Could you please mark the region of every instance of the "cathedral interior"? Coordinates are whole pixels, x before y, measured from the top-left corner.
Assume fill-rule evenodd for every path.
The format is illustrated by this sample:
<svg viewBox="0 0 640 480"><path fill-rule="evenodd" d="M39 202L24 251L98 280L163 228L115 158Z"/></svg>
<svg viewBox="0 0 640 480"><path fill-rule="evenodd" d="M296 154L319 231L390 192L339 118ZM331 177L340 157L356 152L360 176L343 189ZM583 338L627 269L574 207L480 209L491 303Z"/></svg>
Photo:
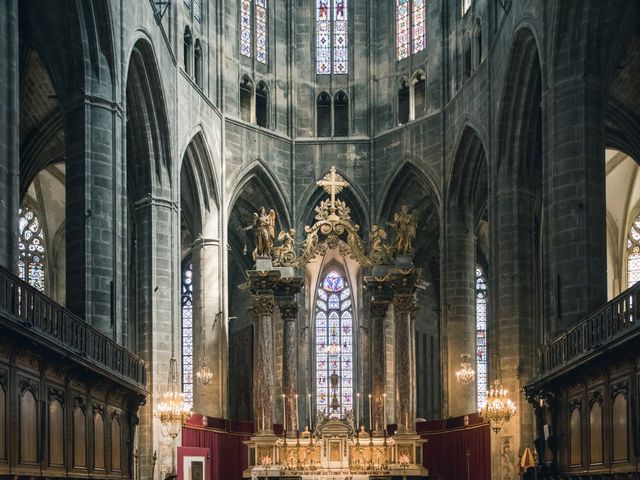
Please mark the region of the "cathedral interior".
<svg viewBox="0 0 640 480"><path fill-rule="evenodd" d="M132 479L239 480L243 478L318 480L412 479L469 480L559 479L640 480L640 89L640 1L615 0L1 0L0 5L0 467L0 479Z"/></svg>

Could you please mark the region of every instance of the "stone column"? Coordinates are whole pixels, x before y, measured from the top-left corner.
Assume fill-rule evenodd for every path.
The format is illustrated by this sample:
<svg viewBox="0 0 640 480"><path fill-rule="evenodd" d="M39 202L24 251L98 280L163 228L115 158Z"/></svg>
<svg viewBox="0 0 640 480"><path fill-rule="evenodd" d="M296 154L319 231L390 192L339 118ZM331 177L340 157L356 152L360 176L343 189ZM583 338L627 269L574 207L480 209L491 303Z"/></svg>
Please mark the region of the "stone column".
<svg viewBox="0 0 640 480"><path fill-rule="evenodd" d="M386 298L382 300L372 299L370 305L371 318L370 323L371 333L370 337L371 349L372 412L373 419L373 423L370 427L374 435L381 436L386 427L386 419L384 415L384 394L386 390L386 377L385 352L386 348L385 321L390 301Z"/></svg>
<svg viewBox="0 0 640 480"><path fill-rule="evenodd" d="M18 0L6 0L0 3L0 63L4 66L0 76L0 159L0 226L0 265L12 271L16 270L17 250L16 240L17 218L19 203L19 136L18 132L19 122L19 57L18 34Z"/></svg>
<svg viewBox="0 0 640 480"><path fill-rule="evenodd" d="M263 294L255 295L251 310L254 317L254 333L253 391L254 397L253 403L254 413L254 425L257 435L273 435L274 387L274 379L273 366L274 358L273 335L273 313L275 302L273 295Z"/></svg>
<svg viewBox="0 0 640 480"><path fill-rule="evenodd" d="M394 295L395 327L395 341L394 348L396 396L396 422L398 426L398 434L415 433L415 394L416 388L415 375L413 371L414 359L413 360L415 337L413 327L413 316L417 308L415 293L402 293Z"/></svg>

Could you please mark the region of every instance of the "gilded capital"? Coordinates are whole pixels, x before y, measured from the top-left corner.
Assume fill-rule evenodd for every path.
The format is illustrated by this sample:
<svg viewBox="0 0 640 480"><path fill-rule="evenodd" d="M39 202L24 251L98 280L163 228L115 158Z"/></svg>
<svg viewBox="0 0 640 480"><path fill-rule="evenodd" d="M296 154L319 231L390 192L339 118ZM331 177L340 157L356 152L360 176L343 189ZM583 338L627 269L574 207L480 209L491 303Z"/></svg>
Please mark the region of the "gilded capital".
<svg viewBox="0 0 640 480"><path fill-rule="evenodd" d="M253 304L250 308L252 315L257 319L264 315L272 315L275 305L275 301L273 295L257 295L253 297Z"/></svg>
<svg viewBox="0 0 640 480"><path fill-rule="evenodd" d="M400 295L395 295L393 301L395 309L399 313L407 313L414 314L417 310L417 304L415 296L412 294L402 294Z"/></svg>
<svg viewBox="0 0 640 480"><path fill-rule="evenodd" d="M388 310L389 305L389 301L371 301L370 306L371 318L385 318Z"/></svg>
<svg viewBox="0 0 640 480"><path fill-rule="evenodd" d="M280 312L283 320L294 320L297 318L298 310L298 303L295 301L287 301L283 302L280 302L279 305Z"/></svg>

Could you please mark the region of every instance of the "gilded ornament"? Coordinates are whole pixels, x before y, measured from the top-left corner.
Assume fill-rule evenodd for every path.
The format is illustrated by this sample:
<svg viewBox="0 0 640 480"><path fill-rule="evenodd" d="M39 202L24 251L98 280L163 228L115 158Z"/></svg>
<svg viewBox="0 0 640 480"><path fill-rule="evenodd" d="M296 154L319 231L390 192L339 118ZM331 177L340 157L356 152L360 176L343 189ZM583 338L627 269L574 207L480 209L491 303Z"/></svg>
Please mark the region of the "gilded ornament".
<svg viewBox="0 0 640 480"><path fill-rule="evenodd" d="M409 211L409 207L406 205L402 205L400 211L395 214L392 222L387 222L387 224L395 230L394 246L395 254L398 255L409 255L413 253L413 243L416 237L417 231L417 221L414 213Z"/></svg>
<svg viewBox="0 0 640 480"><path fill-rule="evenodd" d="M259 213L254 213L253 223L243 229L245 231L254 230L255 234L255 248L252 254L252 258L255 260L260 257L271 257L272 250L275 236L276 214L272 208L267 214L265 207L261 207Z"/></svg>

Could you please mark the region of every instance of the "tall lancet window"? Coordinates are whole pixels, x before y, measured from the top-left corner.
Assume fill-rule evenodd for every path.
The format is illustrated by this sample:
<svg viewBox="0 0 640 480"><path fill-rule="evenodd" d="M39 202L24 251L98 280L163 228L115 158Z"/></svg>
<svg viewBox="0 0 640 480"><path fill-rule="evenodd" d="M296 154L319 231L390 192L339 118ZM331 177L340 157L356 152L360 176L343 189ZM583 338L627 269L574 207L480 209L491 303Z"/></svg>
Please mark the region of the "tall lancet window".
<svg viewBox="0 0 640 480"><path fill-rule="evenodd" d="M640 215L634 221L629 231L627 242L627 267L628 287L630 287L640 280Z"/></svg>
<svg viewBox="0 0 640 480"><path fill-rule="evenodd" d="M43 293L45 289L45 240L41 222L35 212L26 208L20 208L18 218L18 273L19 277Z"/></svg>
<svg viewBox="0 0 640 480"><path fill-rule="evenodd" d="M401 60L408 57L411 53L415 54L425 49L426 0L396 0L396 50L397 60Z"/></svg>
<svg viewBox="0 0 640 480"><path fill-rule="evenodd" d="M348 0L316 0L316 74L347 74L349 57L348 8Z"/></svg>
<svg viewBox="0 0 640 480"><path fill-rule="evenodd" d="M191 262L185 264L183 268L181 294L182 345L182 386L186 404L191 408L193 405L193 268Z"/></svg>
<svg viewBox="0 0 640 480"><path fill-rule="evenodd" d="M485 404L487 397L488 380L487 343L487 314L488 310L487 293L487 284L484 272L481 267L476 266L475 278L476 328L476 365L477 397L477 405L479 409Z"/></svg>
<svg viewBox="0 0 640 480"><path fill-rule="evenodd" d="M349 412L353 410L353 322L351 289L341 274L335 270L331 270L323 279L317 291L315 322L316 350L316 400L317 410L331 416L344 417Z"/></svg>
<svg viewBox="0 0 640 480"><path fill-rule="evenodd" d="M241 0L240 5L240 53L245 56L251 58L255 53L255 58L259 63L267 64L268 32L268 11L267 0Z"/></svg>

